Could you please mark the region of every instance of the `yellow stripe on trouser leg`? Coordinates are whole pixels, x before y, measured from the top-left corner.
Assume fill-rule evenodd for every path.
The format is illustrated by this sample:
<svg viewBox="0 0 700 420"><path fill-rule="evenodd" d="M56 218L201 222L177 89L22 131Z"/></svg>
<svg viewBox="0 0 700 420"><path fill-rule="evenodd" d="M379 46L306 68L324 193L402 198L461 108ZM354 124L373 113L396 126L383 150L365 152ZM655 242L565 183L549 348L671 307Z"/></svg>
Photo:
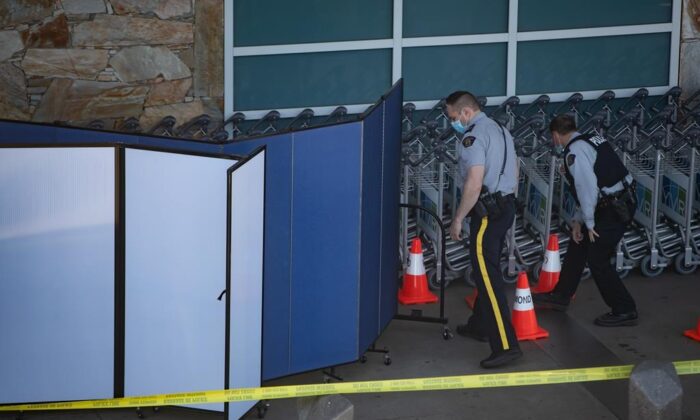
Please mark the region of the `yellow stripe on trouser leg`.
<svg viewBox="0 0 700 420"><path fill-rule="evenodd" d="M486 267L483 251L483 237L488 224L488 218L483 216L481 225L477 237L476 250L479 267L496 320L497 325L504 350L508 350L510 346L508 340L505 330L503 321L499 305L494 293Z"/></svg>

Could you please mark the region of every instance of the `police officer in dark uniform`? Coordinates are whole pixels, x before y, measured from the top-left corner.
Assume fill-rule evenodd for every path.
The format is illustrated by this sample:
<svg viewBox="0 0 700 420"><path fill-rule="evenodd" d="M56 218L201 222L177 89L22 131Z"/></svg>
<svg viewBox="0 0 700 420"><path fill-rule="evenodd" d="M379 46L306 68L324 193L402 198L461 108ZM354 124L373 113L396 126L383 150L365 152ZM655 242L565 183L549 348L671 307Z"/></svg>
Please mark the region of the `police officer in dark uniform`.
<svg viewBox="0 0 700 420"><path fill-rule="evenodd" d="M461 141L458 145L460 183L463 187L459 206L450 229L451 238L461 241L462 223L470 215L470 254L474 278L479 295L474 314L467 325L459 325L456 331L462 335L488 339L492 352L489 357L481 361L481 367L488 368L500 366L515 360L522 356L510 319L510 309L505 295L500 263L506 233L513 223L515 212L514 192L517 184L517 164L513 141L507 130L481 112L476 98L469 92L459 91L451 94L446 101L448 115L456 132L460 133Z"/></svg>
<svg viewBox="0 0 700 420"><path fill-rule="evenodd" d="M636 203L633 179L609 143L601 136L589 134L584 136L577 132L574 118L568 115L561 115L551 120L550 129L555 145L564 146L564 167L565 175L579 208L572 224L572 238L565 256L558 284L551 293L532 295L535 306L563 311L567 309L571 298L576 293L586 262L605 303L612 309L594 320L596 325L609 327L637 325L638 319L635 302L621 280L611 261L617 246L634 214Z"/></svg>

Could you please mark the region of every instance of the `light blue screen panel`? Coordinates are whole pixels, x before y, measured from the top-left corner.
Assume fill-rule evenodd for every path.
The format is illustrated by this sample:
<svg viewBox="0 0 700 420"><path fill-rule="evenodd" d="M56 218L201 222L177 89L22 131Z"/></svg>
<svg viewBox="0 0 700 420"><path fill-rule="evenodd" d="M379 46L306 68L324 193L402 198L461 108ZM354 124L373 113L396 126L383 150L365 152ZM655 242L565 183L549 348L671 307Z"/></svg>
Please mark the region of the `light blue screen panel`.
<svg viewBox="0 0 700 420"><path fill-rule="evenodd" d="M241 154L249 154L259 147L266 145L266 173L270 175L266 178L265 229L265 263L263 338L263 379L266 380L290 374L290 314L292 303L290 299L291 279L291 269L292 205L292 149L293 145L292 134L284 134L255 140L231 143L226 146L226 151Z"/></svg>
<svg viewBox="0 0 700 420"><path fill-rule="evenodd" d="M517 94L532 94L643 87L664 86L669 83L669 59L671 39L669 33L650 34L522 42L518 43L517 74Z"/></svg>
<svg viewBox="0 0 700 420"><path fill-rule="evenodd" d="M262 363L263 262L265 185L265 152L263 150L231 173L231 199L230 218L231 222L230 289L229 388L244 388L259 387L261 383ZM228 403L228 419L238 419L255 405L255 400L246 402Z"/></svg>
<svg viewBox="0 0 700 420"><path fill-rule="evenodd" d="M114 391L114 284L115 152L113 148L36 148L0 149L0 342L0 403L39 402L110 398Z"/></svg>
<svg viewBox="0 0 700 420"><path fill-rule="evenodd" d="M236 161L204 157L139 150L127 149L125 160L126 263L125 392L126 396L223 388L225 367L225 323L226 303L216 299L226 287L226 246L227 170ZM196 406L203 409L223 411L223 404Z"/></svg>

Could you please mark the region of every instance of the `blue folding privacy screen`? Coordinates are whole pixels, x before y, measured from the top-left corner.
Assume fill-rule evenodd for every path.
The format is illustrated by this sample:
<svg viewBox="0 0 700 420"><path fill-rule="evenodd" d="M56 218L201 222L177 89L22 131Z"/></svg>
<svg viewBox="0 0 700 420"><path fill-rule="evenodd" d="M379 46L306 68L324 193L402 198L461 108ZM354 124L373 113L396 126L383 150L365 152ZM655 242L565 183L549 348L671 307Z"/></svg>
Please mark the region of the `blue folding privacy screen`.
<svg viewBox="0 0 700 420"><path fill-rule="evenodd" d="M243 154L264 145L268 154L268 178L266 184L266 210L263 348L263 380L357 360L382 332L396 312L399 262L399 218L402 85L401 81L358 121L227 144L224 150Z"/></svg>
<svg viewBox="0 0 700 420"><path fill-rule="evenodd" d="M399 262L398 221L400 136L402 82L357 121L285 133L238 142L211 143L0 121L0 337L0 404L58 401L258 386L262 380L356 360L374 342L395 314ZM228 412L229 418L239 418L253 403L193 407Z"/></svg>

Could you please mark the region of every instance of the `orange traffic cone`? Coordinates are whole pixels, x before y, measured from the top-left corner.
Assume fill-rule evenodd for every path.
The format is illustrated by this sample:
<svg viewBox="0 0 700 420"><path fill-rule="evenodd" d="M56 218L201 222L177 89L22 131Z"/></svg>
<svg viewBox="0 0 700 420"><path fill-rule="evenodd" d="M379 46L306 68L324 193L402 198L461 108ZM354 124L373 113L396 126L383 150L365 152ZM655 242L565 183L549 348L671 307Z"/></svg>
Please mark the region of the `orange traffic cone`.
<svg viewBox="0 0 700 420"><path fill-rule="evenodd" d="M533 293L549 293L554 289L559 280L561 269L561 262L560 258L558 237L556 233L549 236L548 245L544 257L544 261L540 271L537 285L532 290Z"/></svg>
<svg viewBox="0 0 700 420"><path fill-rule="evenodd" d="M700 341L700 319L698 319L698 323L695 330L691 329L684 332L684 335L696 341Z"/></svg>
<svg viewBox="0 0 700 420"><path fill-rule="evenodd" d="M469 307L469 308L473 310L478 295L478 291L476 287L474 287L472 294L465 296L465 301Z"/></svg>
<svg viewBox="0 0 700 420"><path fill-rule="evenodd" d="M517 283L516 293L514 305L512 313L512 323L519 341L532 340L549 337L549 333L538 325L530 291L528 282L527 273L520 272Z"/></svg>
<svg viewBox="0 0 700 420"><path fill-rule="evenodd" d="M410 304L433 303L437 302L438 298L428 290L427 279L423 259L422 248L420 239L415 238L412 243L410 254L409 265L404 275L403 285L398 294L398 299L400 303L405 305Z"/></svg>

